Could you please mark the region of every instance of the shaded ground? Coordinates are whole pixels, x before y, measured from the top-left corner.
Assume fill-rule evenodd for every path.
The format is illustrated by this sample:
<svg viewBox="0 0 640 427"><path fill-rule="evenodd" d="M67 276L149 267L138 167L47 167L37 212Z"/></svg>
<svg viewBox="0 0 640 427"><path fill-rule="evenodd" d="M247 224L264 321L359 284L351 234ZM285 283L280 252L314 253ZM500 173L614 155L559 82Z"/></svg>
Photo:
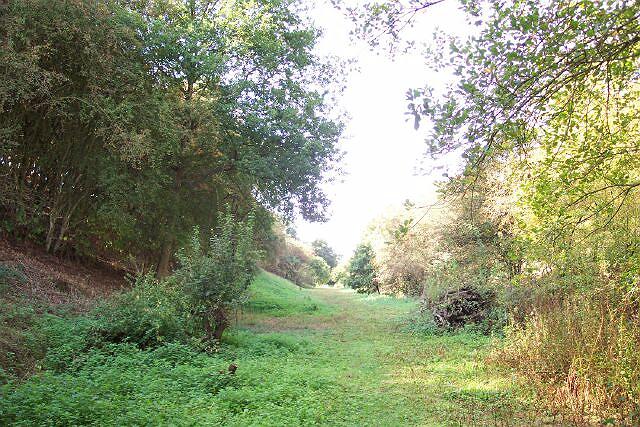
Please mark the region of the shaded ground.
<svg viewBox="0 0 640 427"><path fill-rule="evenodd" d="M79 310L87 309L97 299L101 299L125 286L125 272L118 271L109 265L90 265L63 259L49 254L37 246L26 244L15 246L0 238L0 297L6 300L25 299L50 306L67 305Z"/></svg>
<svg viewBox="0 0 640 427"><path fill-rule="evenodd" d="M33 326L34 320L46 313L56 313L62 311L74 313L82 313L88 311L96 302L121 289L126 285L124 272L115 270L112 266L74 262L50 255L41 248L27 243L20 245L12 245L0 237L0 380L4 371L19 377L31 375L35 370L39 355L28 349L25 333Z"/></svg>

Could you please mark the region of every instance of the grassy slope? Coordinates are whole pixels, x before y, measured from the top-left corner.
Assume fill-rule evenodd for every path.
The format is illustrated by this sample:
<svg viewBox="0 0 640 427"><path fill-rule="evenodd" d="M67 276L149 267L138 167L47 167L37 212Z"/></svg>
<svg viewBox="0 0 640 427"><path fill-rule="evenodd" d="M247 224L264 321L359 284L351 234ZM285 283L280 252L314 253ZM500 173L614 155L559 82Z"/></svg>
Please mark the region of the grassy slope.
<svg viewBox="0 0 640 427"><path fill-rule="evenodd" d="M215 425L243 426L255 425L493 425L495 416L513 425L520 410L508 381L482 363L490 341L485 337L464 334L438 337L408 334L399 330L399 320L416 307L413 301L384 297L367 297L336 289L301 290L290 283L267 273L262 273L255 282L249 309L239 315L236 327L230 332L220 353L210 356L195 353L183 346L171 345L152 351L120 348L111 355L93 354L74 371L62 373L48 372L14 389L7 386L0 398L0 419L22 425L45 424L82 424L119 425L128 424ZM219 374L231 361L238 366L237 375Z"/></svg>
<svg viewBox="0 0 640 427"><path fill-rule="evenodd" d="M244 311L254 313L263 313L269 316L278 317L291 316L303 313L311 313L315 314L326 313L330 311L328 305L321 303L306 289L298 287L291 282L278 276L268 272L262 271L255 279L250 289L250 299L246 306Z"/></svg>

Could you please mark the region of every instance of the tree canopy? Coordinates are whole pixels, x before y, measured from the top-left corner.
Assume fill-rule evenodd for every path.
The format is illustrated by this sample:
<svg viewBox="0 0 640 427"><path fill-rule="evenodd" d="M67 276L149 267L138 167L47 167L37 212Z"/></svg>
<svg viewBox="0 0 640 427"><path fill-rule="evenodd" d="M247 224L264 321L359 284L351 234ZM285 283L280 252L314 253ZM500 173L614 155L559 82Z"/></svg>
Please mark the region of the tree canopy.
<svg viewBox="0 0 640 427"><path fill-rule="evenodd" d="M375 253L371 245L367 243L362 243L356 248L353 255L349 261L344 281L345 285L361 293L367 293L380 292L377 267L375 259Z"/></svg>
<svg viewBox="0 0 640 427"><path fill-rule="evenodd" d="M445 312L454 314L482 306L483 328L509 323L502 360L534 384L551 384L551 389L540 389L540 396L555 393L594 418L633 423L640 396L631 383L637 383L638 370L625 368L636 364L639 346L637 309L640 188L639 137L640 3L611 0L540 1L411 1L373 2L349 11L359 27L355 32L373 45L400 46L403 28L440 3L458 4L474 32L468 37L438 32L430 49L424 52L432 69L453 75L453 83L444 89L429 86L407 90L408 111L417 130L424 132L429 157L452 153L462 155L462 168L445 176L439 187L439 205L451 215L437 219L428 206L416 208L406 217L391 218L396 229L381 231L389 243L377 249L382 290L422 289L426 311L437 317ZM494 307L487 313L485 303ZM567 391L569 382L576 388Z"/></svg>
<svg viewBox="0 0 640 427"><path fill-rule="evenodd" d="M3 80L0 86L0 156L3 228L16 237L43 241L50 252L109 253L123 259L131 255L141 263L157 264L160 272L166 274L172 254L186 240L193 225L214 229L223 206L229 205L241 216L256 206L290 216L297 212L310 221L323 219L328 201L319 185L341 157L336 145L343 127L328 100L340 83L333 64L312 51L320 33L297 14L294 1L249 1L161 0L150 2L72 0L67 2L16 0L4 5L1 60Z"/></svg>
<svg viewBox="0 0 640 427"><path fill-rule="evenodd" d="M330 268L336 268L338 261L338 256L325 240L319 239L315 239L311 245L315 255L323 259L327 263Z"/></svg>

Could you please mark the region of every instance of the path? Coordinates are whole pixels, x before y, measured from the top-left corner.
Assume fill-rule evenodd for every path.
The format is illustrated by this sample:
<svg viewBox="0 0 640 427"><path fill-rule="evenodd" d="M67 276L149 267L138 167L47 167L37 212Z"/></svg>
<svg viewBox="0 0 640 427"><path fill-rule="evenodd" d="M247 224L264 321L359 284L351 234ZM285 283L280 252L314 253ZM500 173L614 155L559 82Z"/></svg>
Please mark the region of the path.
<svg viewBox="0 0 640 427"><path fill-rule="evenodd" d="M307 292L314 298L331 307L331 313L322 315L298 315L244 320L250 329L262 334L272 332L301 339L310 344L315 350L293 362L301 365L281 367L282 374L302 368L307 375L326 382L332 396L319 397L327 400L324 411L317 420L318 424L399 426L404 425L518 425L513 409L515 400L511 396L509 380L484 364L490 343L489 338L477 335L463 334L448 336L430 336L422 334L412 334L402 330L403 320L415 307L415 302L375 296L367 297L339 289L315 289Z"/></svg>

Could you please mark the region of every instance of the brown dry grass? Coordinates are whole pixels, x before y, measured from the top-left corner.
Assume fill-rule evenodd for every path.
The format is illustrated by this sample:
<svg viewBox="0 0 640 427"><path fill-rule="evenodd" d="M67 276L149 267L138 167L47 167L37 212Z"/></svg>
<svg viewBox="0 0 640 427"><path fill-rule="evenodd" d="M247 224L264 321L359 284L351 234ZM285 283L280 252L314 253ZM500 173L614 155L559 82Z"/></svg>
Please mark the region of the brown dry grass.
<svg viewBox="0 0 640 427"><path fill-rule="evenodd" d="M96 301L104 298L116 291L125 288L124 272L116 271L106 266L89 265L64 259L48 254L36 246L28 245L14 246L0 239L0 264L22 272L27 279L26 281L12 281L11 286L4 292L4 297L12 299L23 298L42 304L54 306L64 304L80 310L86 310Z"/></svg>
<svg viewBox="0 0 640 427"><path fill-rule="evenodd" d="M575 425L596 425L608 423L614 425L640 425L640 315L638 311L638 295L613 288L607 288L588 295L576 296L559 305L538 308L524 324L515 326L508 332L505 346L494 354L494 359L518 373L521 378L534 385L539 398L549 406L562 413Z"/></svg>

